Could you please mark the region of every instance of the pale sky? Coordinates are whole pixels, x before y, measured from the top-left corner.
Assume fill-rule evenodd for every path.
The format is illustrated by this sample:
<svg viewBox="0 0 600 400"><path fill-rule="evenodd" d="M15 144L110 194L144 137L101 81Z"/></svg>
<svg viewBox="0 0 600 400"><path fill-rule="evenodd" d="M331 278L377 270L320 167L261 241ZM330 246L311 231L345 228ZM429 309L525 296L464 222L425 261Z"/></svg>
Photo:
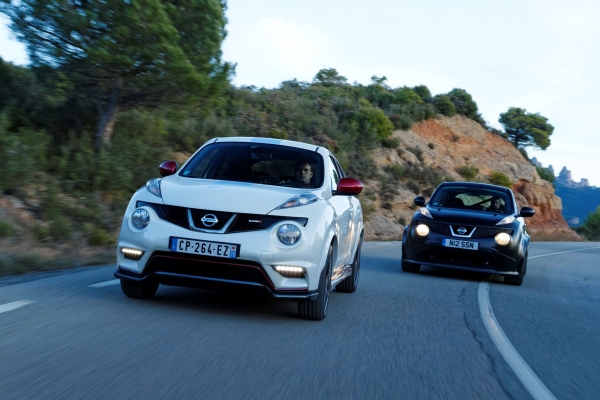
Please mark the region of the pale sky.
<svg viewBox="0 0 600 400"><path fill-rule="evenodd" d="M600 16L600 0L464 0L460 1L310 0L228 0L228 36L223 47L224 59L238 64L234 84L272 88L289 79L310 81L320 68L335 68L351 82L369 83L372 75L387 76L390 87L427 85L433 94L447 92L454 88L463 88L473 95L485 120L499 128L498 115L511 107L520 107L546 116L555 128L551 146L545 151L527 150L545 165L552 164L557 174L565 164L575 179L588 178L592 185L600 186L600 138L596 126L600 111L600 30L597 20ZM5 17L0 21L0 57L18 64L27 64L24 46L11 40Z"/></svg>

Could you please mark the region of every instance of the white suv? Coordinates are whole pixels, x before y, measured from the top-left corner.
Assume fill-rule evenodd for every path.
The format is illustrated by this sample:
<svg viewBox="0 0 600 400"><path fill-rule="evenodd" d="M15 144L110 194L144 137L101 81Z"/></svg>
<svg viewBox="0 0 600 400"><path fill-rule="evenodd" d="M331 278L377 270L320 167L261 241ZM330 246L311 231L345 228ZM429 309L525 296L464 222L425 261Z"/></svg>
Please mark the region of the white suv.
<svg viewBox="0 0 600 400"><path fill-rule="evenodd" d="M346 176L335 158L326 148L292 141L241 137L211 139L203 146L177 171L177 164L172 161L163 162L159 169L163 178L152 179L134 194L125 213L119 236L117 254L118 268L114 275L120 279L123 292L129 297L148 298L155 294L159 284L211 289L262 292L279 299L297 301L300 317L321 321L326 316L330 291L337 286L337 291L353 293L358 285L363 227L363 216L359 201L354 197L363 190L360 181Z"/></svg>

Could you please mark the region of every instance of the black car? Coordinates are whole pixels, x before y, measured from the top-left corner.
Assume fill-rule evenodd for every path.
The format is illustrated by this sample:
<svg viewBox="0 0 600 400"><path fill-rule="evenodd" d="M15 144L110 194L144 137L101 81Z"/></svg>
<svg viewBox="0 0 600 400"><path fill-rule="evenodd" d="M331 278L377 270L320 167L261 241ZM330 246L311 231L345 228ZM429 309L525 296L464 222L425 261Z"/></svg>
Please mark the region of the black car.
<svg viewBox="0 0 600 400"><path fill-rule="evenodd" d="M535 211L531 208L524 207L519 211L512 191L504 187L480 183L446 182L439 185L432 195L426 206L424 197L415 197L414 204L422 207L413 217L409 225L405 229L402 241L402 270L408 272L418 272L421 265L474 271L505 275L504 282L514 285L521 285L526 273L529 241L524 218L533 216Z"/></svg>

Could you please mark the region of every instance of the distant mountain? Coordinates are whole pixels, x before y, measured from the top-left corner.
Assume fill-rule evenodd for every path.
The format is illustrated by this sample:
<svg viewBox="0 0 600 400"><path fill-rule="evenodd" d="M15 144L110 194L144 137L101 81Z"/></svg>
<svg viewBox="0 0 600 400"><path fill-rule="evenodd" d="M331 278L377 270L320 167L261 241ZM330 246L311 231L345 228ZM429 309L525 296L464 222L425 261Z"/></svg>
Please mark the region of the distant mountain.
<svg viewBox="0 0 600 400"><path fill-rule="evenodd" d="M588 186L584 187L573 187L556 184L555 188L555 192L562 200L563 207L562 214L564 218L570 226L574 227L582 225L589 213L595 211L600 205L600 188Z"/></svg>
<svg viewBox="0 0 600 400"><path fill-rule="evenodd" d="M558 176L555 182L557 186L561 186L575 188L590 187L588 179L582 178L580 182L575 182L572 180L571 173L565 166L561 171Z"/></svg>

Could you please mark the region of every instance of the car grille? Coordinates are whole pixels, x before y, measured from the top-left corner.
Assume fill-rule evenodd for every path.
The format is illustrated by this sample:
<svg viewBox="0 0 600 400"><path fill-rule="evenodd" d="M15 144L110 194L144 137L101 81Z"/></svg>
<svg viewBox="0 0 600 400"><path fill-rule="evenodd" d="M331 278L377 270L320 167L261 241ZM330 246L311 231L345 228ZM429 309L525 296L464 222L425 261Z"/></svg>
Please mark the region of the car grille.
<svg viewBox="0 0 600 400"><path fill-rule="evenodd" d="M503 232L507 233L512 236L514 230L497 228L485 227L481 227L462 225L458 225L452 224L452 228L456 234L458 227L463 227L467 229L466 235L472 232L473 229L476 228L471 238L484 238L495 237L499 233ZM452 236L450 228L451 224L444 223L432 221L419 221L419 223L422 223L428 226L430 230L450 236Z"/></svg>
<svg viewBox="0 0 600 400"><path fill-rule="evenodd" d="M152 207L160 218L169 222L190 230L188 215L188 210L191 210L192 219L194 226L199 229L211 231L220 231L230 219L235 215L234 221L227 229L225 233L230 233L251 231L268 229L276 223L280 221L295 221L303 226L307 226L308 218L274 216L240 213L236 213L198 209L190 209L182 207L137 201L136 207L145 206ZM213 215L219 220L213 227L208 227L203 224L201 219L208 214Z"/></svg>
<svg viewBox="0 0 600 400"><path fill-rule="evenodd" d="M170 252L162 252L158 251L153 253L144 270L144 274L148 274L164 272L173 274L216 279L251 283L255 283L269 287L274 288L272 283L262 268L260 264L251 261L241 260L216 259L213 257L190 255L175 254Z"/></svg>

